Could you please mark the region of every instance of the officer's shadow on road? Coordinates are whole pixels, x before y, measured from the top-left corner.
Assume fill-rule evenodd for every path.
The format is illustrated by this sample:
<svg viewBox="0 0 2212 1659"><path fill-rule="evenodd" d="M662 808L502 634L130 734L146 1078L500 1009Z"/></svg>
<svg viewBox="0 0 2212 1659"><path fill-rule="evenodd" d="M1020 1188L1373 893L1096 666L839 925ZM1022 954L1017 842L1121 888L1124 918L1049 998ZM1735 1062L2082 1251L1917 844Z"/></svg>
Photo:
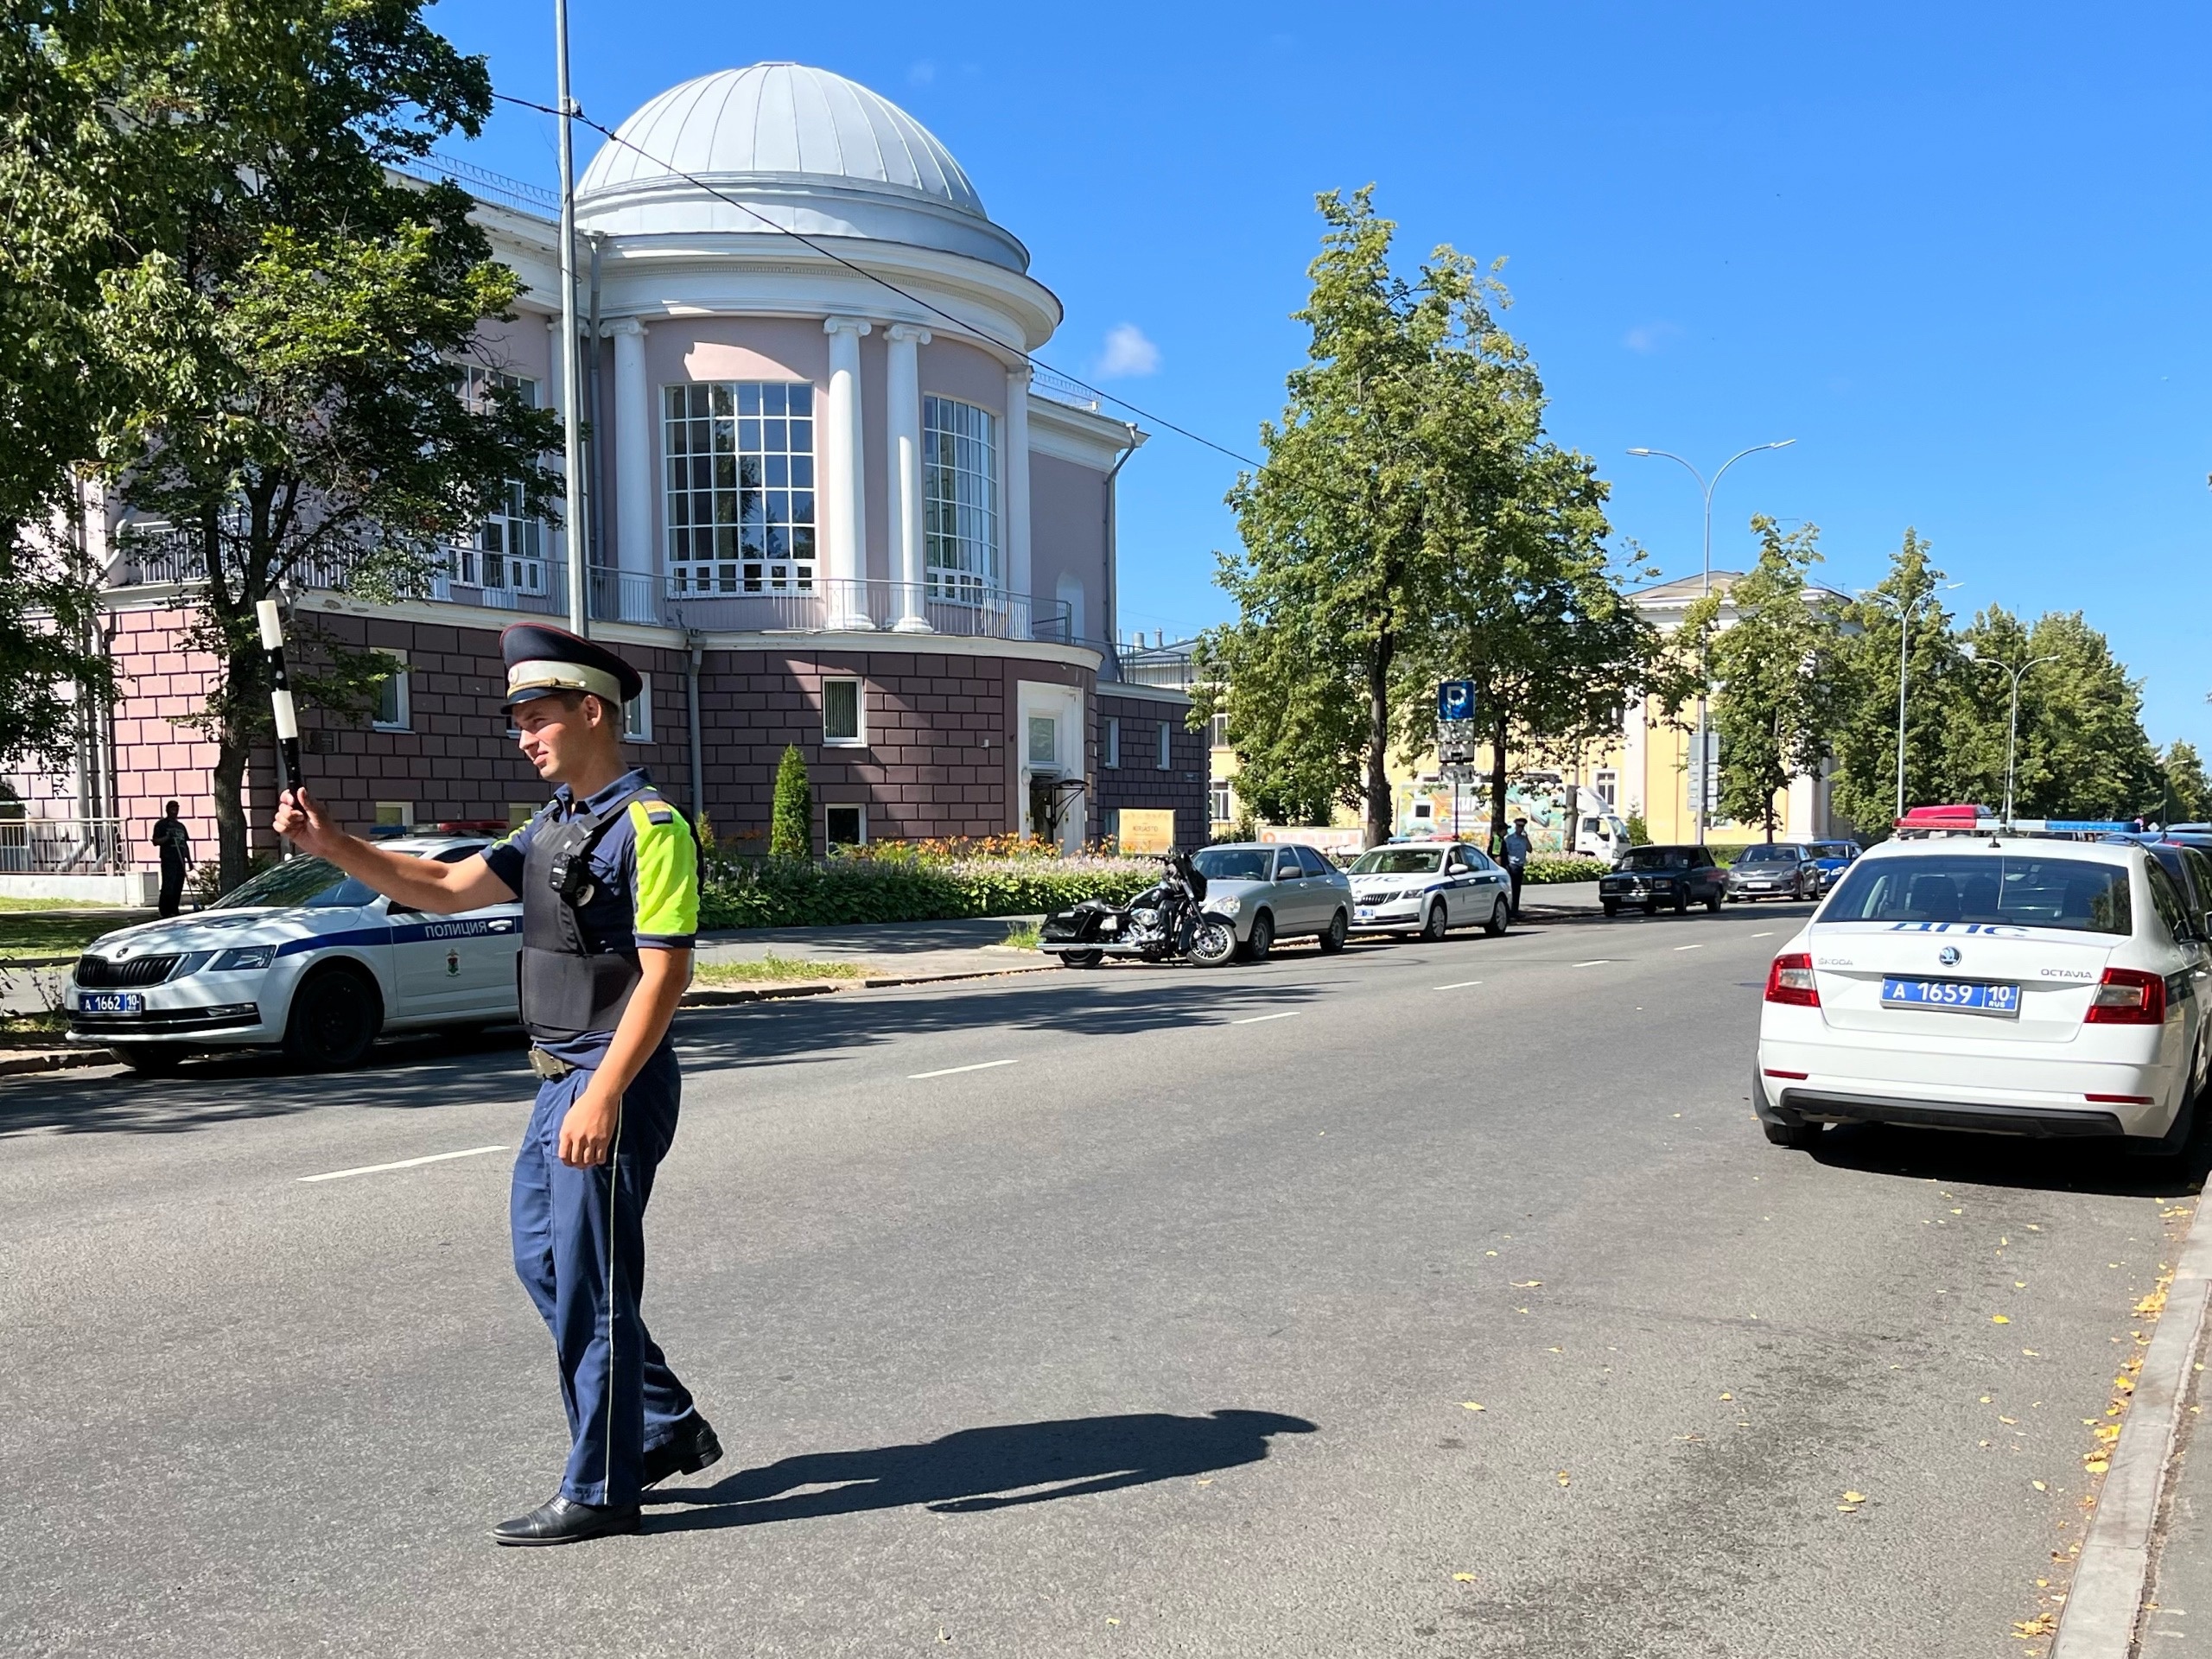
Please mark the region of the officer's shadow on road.
<svg viewBox="0 0 2212 1659"><path fill-rule="evenodd" d="M748 1526L919 1505L941 1515L978 1513L1199 1476L1266 1459L1273 1435L1313 1433L1318 1426L1301 1418L1267 1411L1224 1409L1194 1417L1149 1413L969 1428L921 1444L802 1455L728 1476L708 1488L652 1491L648 1503L686 1506L649 1519L647 1530L671 1531Z"/></svg>

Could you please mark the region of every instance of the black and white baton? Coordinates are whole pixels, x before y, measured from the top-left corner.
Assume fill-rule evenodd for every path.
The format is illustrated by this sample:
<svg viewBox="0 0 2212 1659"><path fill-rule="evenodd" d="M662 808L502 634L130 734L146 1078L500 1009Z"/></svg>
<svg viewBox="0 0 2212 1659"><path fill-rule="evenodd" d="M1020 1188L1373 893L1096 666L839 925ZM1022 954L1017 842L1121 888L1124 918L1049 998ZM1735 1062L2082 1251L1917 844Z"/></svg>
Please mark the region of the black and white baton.
<svg viewBox="0 0 2212 1659"><path fill-rule="evenodd" d="M270 681L272 709L276 726L279 793L280 800L301 784L300 748L296 717L285 658L283 626L276 601L264 598L256 606L265 666Z"/></svg>

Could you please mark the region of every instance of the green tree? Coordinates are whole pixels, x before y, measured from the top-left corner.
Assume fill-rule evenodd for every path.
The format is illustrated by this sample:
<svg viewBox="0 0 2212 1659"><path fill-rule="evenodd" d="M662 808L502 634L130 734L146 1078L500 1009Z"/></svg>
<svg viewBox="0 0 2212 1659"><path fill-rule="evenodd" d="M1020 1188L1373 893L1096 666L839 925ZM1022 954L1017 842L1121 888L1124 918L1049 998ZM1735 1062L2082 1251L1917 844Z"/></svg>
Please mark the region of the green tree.
<svg viewBox="0 0 2212 1659"><path fill-rule="evenodd" d="M1981 784L1976 798L1994 804L2003 802L2012 691L2010 670L2031 664L2021 676L2013 785L2014 811L2018 817L2157 817L2162 809L2167 779L2159 755L2141 726L2141 685L2113 655L2107 639L2078 613L2048 613L2030 624L1996 607L1982 612L1961 637L1975 666L1968 720L1961 721L1956 742L1962 763L1974 766Z"/></svg>
<svg viewBox="0 0 2212 1659"><path fill-rule="evenodd" d="M788 746L781 757L774 781L769 845L770 856L806 859L812 855L812 812L810 784L802 753L797 745Z"/></svg>
<svg viewBox="0 0 2212 1659"><path fill-rule="evenodd" d="M97 631L100 574L86 554L85 487L100 454L102 413L116 390L94 327L99 274L122 255L113 205L148 145L138 126L109 119L69 71L90 8L60 7L46 0L0 0L0 200L7 203L5 235L0 235L0 767L60 766L86 734L82 720L112 697L112 675ZM119 13L105 20L110 32L128 35L135 21Z"/></svg>
<svg viewBox="0 0 2212 1659"><path fill-rule="evenodd" d="M212 779L224 885L245 868L244 779L251 749L268 728L267 686L253 623L255 604L303 577L372 596L417 591L448 546L483 520L518 480L528 511L548 510L553 479L542 457L558 440L554 417L499 386L477 343L480 320L505 315L518 279L494 262L459 189L392 180L386 166L423 155L446 132L476 132L491 100L483 60L461 57L422 20L418 0L190 0L140 14L118 45L82 18L84 41L65 54L67 73L100 107L159 129L140 190L116 207L118 232L136 256L103 273L96 324L101 353L132 394L110 423L109 454L128 506L170 527L162 546L197 612L187 643L214 657L217 679L199 724L217 747ZM357 703L382 667L371 655L325 649L322 669L298 688L308 700Z"/></svg>
<svg viewBox="0 0 2212 1659"><path fill-rule="evenodd" d="M1307 363L1291 374L1283 419L1262 429L1266 462L1230 491L1243 550L1221 557L1220 583L1238 604L1239 620L1201 639L1202 716L1223 709L1240 764L1239 791L1266 816L1312 820L1338 803L1360 810L1370 839L1387 838L1394 816L1389 748L1423 656L1454 544L1439 499L1499 458L1515 455L1535 431L1534 382L1519 348L1496 324L1490 304L1498 291L1468 259L1441 247L1410 281L1394 273L1389 257L1395 226L1373 212L1371 188L1317 199L1326 227L1306 304L1294 317L1310 328Z"/></svg>
<svg viewBox="0 0 2212 1659"><path fill-rule="evenodd" d="M2159 756L2164 793L2157 817L2160 823L2202 823L2212 817L2212 781L2196 747L2186 741L2177 740Z"/></svg>
<svg viewBox="0 0 2212 1659"><path fill-rule="evenodd" d="M1602 509L1608 490L1589 458L1537 436L1505 461L1459 475L1440 496L1440 517L1455 555L1446 569L1439 613L1415 657L1417 682L1402 704L1402 737L1408 759L1430 746L1433 709L1427 692L1434 679L1469 677L1476 686L1478 721L1490 741L1491 845L1501 847L1507 827L1506 791L1514 759L1560 761L1619 731L1623 707L1653 692L1671 709L1686 693L1690 681L1671 661L1664 640L1630 601L1604 542L1609 529Z"/></svg>
<svg viewBox="0 0 2212 1659"><path fill-rule="evenodd" d="M1685 615L1682 633L1702 650L1719 690L1712 721L1720 740L1717 805L1720 815L1738 823L1760 825L1770 843L1778 826L1777 800L1796 777L1815 773L1827 758L1844 691L1840 683L1842 637L1838 620L1810 591L1808 572L1819 560L1817 528L1808 524L1786 534L1773 518L1761 515L1751 520L1762 548L1755 569L1693 606ZM1719 625L1723 606L1735 613L1732 625Z"/></svg>
<svg viewBox="0 0 2212 1659"><path fill-rule="evenodd" d="M1905 805L1984 799L1986 779L1967 677L1972 673L1938 597L1945 574L1931 565L1928 543L1908 528L1884 582L1845 611L1846 632L1839 654L1840 712L1835 732L1832 798L1836 810L1871 840L1887 835L1896 815L1900 656L1908 663L1905 746ZM1901 626L1900 611L1909 613L1909 626Z"/></svg>

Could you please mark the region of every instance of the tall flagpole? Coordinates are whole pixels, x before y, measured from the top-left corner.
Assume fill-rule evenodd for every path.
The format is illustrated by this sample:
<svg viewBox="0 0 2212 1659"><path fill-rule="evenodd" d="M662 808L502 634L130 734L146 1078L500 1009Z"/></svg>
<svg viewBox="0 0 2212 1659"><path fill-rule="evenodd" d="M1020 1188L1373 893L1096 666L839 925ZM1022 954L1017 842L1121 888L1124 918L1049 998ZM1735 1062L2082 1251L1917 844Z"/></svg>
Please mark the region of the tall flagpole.
<svg viewBox="0 0 2212 1659"><path fill-rule="evenodd" d="M561 176L559 259L562 311L561 365L564 440L564 527L566 531L569 620L572 632L588 636L588 545L582 506L582 468L580 425L582 400L579 369L575 233L575 182L572 131L575 106L570 92L567 0L554 0L556 41L556 103L560 111L559 161Z"/></svg>

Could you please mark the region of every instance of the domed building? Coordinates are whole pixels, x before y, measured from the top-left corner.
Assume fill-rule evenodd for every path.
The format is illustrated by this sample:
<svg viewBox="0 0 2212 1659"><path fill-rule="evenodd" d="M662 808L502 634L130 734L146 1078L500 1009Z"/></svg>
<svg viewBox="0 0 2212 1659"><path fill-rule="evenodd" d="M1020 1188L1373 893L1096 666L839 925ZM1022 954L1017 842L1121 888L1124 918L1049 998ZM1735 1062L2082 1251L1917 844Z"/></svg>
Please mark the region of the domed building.
<svg viewBox="0 0 2212 1659"><path fill-rule="evenodd" d="M1124 810L1173 810L1179 842L1205 839L1207 757L1182 695L1118 677L1114 482L1145 435L1029 366L1061 322L1062 308L949 149L902 109L836 73L767 62L690 79L645 104L592 158L577 188L581 315L596 319L582 374L592 628L647 671L648 692L628 713L633 750L671 795L702 807L721 835L765 836L775 765L787 743L805 752L814 787L817 843L1030 831L1071 848L1113 833ZM543 798L496 709L499 629L521 614L565 615L572 535L518 513L486 523L427 594L390 605L311 588L295 596L333 638L388 652L396 669L372 719L322 715L308 734L313 779L353 821L511 820ZM100 784L137 855L162 798L180 798L202 848L214 844L204 743L168 721L203 705L159 561L117 553L118 663L128 683ZM514 321L486 323L481 365L557 407L561 391L556 205L540 191L456 168L495 247L526 283ZM249 785L260 820L272 785Z"/></svg>

